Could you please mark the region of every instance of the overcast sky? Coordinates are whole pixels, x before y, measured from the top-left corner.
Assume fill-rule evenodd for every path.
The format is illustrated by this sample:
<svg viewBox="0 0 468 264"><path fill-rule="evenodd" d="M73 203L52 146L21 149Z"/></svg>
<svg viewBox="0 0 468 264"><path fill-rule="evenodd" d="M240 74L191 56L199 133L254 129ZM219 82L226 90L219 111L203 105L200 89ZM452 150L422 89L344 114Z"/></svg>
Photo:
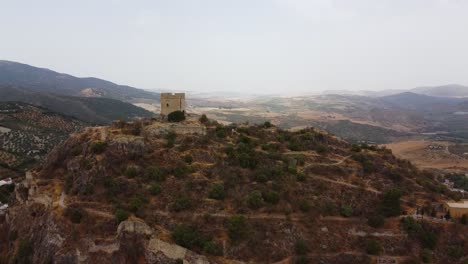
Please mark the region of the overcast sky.
<svg viewBox="0 0 468 264"><path fill-rule="evenodd" d="M164 0L133 1L89 0L70 1L58 0L0 0L0 58L17 61L82 77L93 76L142 88L201 91L284 92L306 92L335 89L372 90L411 88L417 86L455 83L468 84L468 1L460 0Z"/></svg>

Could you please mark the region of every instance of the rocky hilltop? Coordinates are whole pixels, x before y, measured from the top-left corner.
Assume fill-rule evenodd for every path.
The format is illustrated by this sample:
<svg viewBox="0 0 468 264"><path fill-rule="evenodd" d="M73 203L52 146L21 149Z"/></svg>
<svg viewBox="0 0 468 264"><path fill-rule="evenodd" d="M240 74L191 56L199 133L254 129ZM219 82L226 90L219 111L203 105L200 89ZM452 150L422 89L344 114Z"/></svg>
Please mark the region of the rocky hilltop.
<svg viewBox="0 0 468 264"><path fill-rule="evenodd" d="M10 200L10 207L0 223L0 263L15 263L392 263L417 263L421 261L439 263L466 263L468 228L457 220L440 220L446 214L441 202L453 194L434 180L432 173L420 171L407 161L396 158L387 148L363 145L352 145L332 135L313 128L293 132L282 130L267 123L255 126L243 125L223 126L203 118L193 119L175 125L148 119L133 123L117 122L113 126L89 128L73 136L52 151L42 166L29 174L16 188ZM422 220L414 214L426 212Z"/></svg>

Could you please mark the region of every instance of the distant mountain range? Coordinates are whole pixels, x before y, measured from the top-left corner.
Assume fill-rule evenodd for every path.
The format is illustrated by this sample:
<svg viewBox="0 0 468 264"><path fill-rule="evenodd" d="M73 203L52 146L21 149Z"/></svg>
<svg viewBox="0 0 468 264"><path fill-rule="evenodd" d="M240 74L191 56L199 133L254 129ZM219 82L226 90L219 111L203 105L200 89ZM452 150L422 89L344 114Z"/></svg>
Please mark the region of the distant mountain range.
<svg viewBox="0 0 468 264"><path fill-rule="evenodd" d="M70 96L95 97L101 97L120 100L129 102L135 99L141 98L159 100L159 94L128 86L120 85L104 80L96 78L80 78L66 74L60 73L47 69L35 67L25 64L10 61L0 60L0 85L9 85L18 86L36 92L44 92Z"/></svg>
<svg viewBox="0 0 468 264"><path fill-rule="evenodd" d="M127 86L118 85L111 82L95 78L78 78L70 75L58 73L47 69L39 68L24 64L8 61L0 61L0 101L16 101L23 102L46 108L52 111L77 118L92 124L107 124L116 119L128 119L139 117L151 116L155 114L129 103L141 99L159 101L159 95L155 93Z"/></svg>
<svg viewBox="0 0 468 264"><path fill-rule="evenodd" d="M468 86L466 86L455 84L448 84L450 85L435 86L419 87L407 90L401 89L393 89L378 91L374 91L362 90L358 91L342 90L334 90L324 91L323 94L332 94L353 95L357 95L373 97L381 97L399 94L408 92L412 93L438 97L468 97Z"/></svg>

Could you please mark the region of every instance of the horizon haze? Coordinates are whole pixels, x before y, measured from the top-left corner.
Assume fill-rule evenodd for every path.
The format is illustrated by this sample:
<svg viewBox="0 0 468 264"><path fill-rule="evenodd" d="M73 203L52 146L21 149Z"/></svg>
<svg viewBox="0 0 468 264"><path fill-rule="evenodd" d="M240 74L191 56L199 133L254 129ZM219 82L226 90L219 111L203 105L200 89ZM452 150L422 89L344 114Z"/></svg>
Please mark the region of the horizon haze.
<svg viewBox="0 0 468 264"><path fill-rule="evenodd" d="M129 3L122 1L81 1L74 4L48 0L36 3L31 1L25 9L21 2L5 2L2 7L4 12L0 18L0 30L8 40L0 43L1 58L83 77L96 77L150 90L186 90L196 92L216 91L266 94L309 93L330 90L370 90L407 89L423 86L433 86L454 83L467 84L468 36L464 33L467 22L468 2L435 0L423 1L340 1L325 0L309 1L300 0L248 1L229 2L225 1L140 1Z"/></svg>

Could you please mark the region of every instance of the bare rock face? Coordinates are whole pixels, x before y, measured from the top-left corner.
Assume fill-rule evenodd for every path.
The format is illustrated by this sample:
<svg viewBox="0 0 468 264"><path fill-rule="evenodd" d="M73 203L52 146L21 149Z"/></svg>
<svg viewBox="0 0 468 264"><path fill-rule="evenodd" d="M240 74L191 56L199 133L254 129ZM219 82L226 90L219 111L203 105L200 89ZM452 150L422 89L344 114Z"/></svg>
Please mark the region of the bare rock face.
<svg viewBox="0 0 468 264"><path fill-rule="evenodd" d="M137 241L143 246L142 251L144 254L147 263L167 263L169 264L176 263L176 261L181 260L186 264L208 264L210 263L206 257L195 253L178 245L169 243L157 238L154 234L155 233L146 223L138 221L125 221L120 223L117 233L117 237L120 239L121 247L129 241Z"/></svg>
<svg viewBox="0 0 468 264"><path fill-rule="evenodd" d="M125 137L118 137L113 139L109 141L108 146L109 144L109 149L114 155L128 157L138 157L143 155L147 149L143 137L127 136Z"/></svg>

